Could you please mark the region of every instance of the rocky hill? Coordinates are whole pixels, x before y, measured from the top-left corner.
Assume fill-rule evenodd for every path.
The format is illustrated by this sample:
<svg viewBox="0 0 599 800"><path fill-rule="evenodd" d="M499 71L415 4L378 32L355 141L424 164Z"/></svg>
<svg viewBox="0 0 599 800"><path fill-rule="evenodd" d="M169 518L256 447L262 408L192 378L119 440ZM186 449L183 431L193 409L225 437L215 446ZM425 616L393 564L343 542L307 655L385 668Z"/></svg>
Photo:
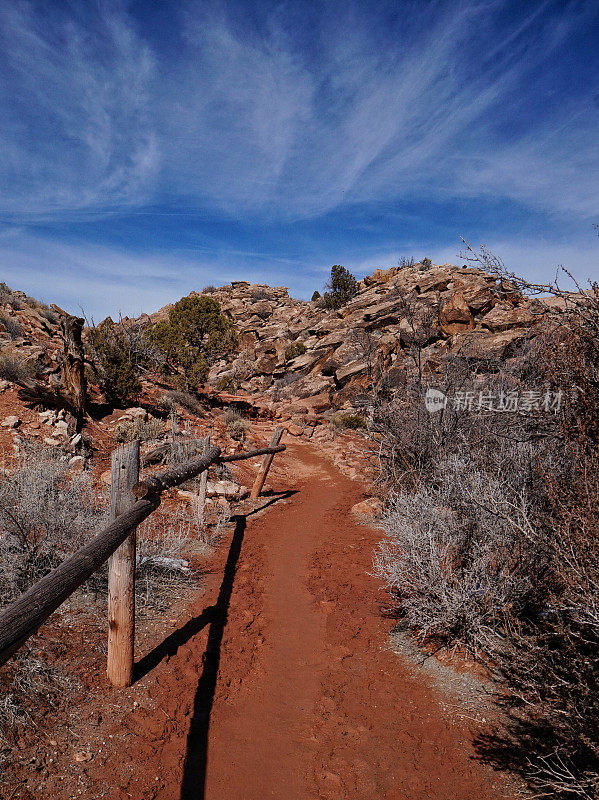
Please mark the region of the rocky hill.
<svg viewBox="0 0 599 800"><path fill-rule="evenodd" d="M246 393L266 409L283 406L291 412L313 416L329 409L348 407L369 382L374 364L391 376L412 368L414 348L418 349L422 370L435 374L441 370L445 359L459 356L485 365L507 360L524 340L534 336L547 307L543 302L525 297L508 282L500 281L479 269L447 265L426 267L418 264L405 268L379 269L359 283L359 293L341 310L328 310L317 302L304 302L290 298L287 288L238 281L210 292L220 301L223 310L235 323L239 333L239 349L233 358L221 360L213 366L208 379L211 386L229 391ZM163 318L171 307L167 306L152 316L153 321Z"/></svg>
<svg viewBox="0 0 599 800"><path fill-rule="evenodd" d="M442 372L446 360L460 357L484 367L493 367L511 357L522 342L535 336L549 307L544 301L525 297L510 284L475 268L416 264L406 268L378 269L359 283L359 291L349 303L337 311L324 308L321 301L306 302L290 298L287 288L238 281L210 291L237 327L239 344L236 353L213 364L207 382L213 392L247 397L253 406L270 415L284 412L311 420L330 409L348 408L370 382L374 373L385 373L387 381L400 383L401 376L413 369L416 350L420 370L433 376ZM59 308L51 309L7 288L0 295L0 349L7 381L17 360L21 376L33 376L51 391L60 391L63 352ZM168 315L169 306L137 321L142 324L158 321ZM98 399L96 387L91 386L91 393Z"/></svg>
<svg viewBox="0 0 599 800"><path fill-rule="evenodd" d="M238 333L238 349L212 366L203 395L212 430L221 427L224 445L227 431L209 407L230 405L248 415L283 421L294 434L308 436L327 448L338 465L352 477L360 471L360 446L327 424L341 411L352 410L381 375L391 390L411 380L416 367L428 379L441 378L447 362L460 357L481 370L495 369L516 354L520 344L536 336L546 313L558 313L544 302L524 297L510 284L475 268L416 264L407 268L378 269L358 283L359 292L340 310L324 309L322 301L306 302L290 298L287 288L239 282L206 291L219 300L222 309L235 323ZM0 388L4 427L0 427L0 445L16 451L23 436L43 437L49 444L68 443L72 457L78 456L83 445L68 405L62 404L61 418L40 419L31 411L58 410L69 391L63 386L65 357L64 312L56 306L50 308L4 286L0 294ZM119 412L111 417L89 372L88 398L94 405L95 447L108 452L113 445ZM156 415L167 388L159 377L145 374L138 404ZM143 326L167 317L170 305L151 315L123 322ZM24 422L12 429L15 416Z"/></svg>

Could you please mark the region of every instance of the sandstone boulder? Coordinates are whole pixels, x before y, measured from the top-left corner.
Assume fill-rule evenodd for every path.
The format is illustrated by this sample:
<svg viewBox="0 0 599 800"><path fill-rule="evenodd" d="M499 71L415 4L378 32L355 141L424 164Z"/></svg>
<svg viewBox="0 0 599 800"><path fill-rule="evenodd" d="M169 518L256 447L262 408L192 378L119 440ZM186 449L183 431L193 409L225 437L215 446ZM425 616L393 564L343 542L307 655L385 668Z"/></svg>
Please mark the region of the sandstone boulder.
<svg viewBox="0 0 599 800"><path fill-rule="evenodd" d="M364 322L368 323L367 328L370 330L388 325L398 324L405 315L404 304L403 300L398 298L381 302L364 310L362 317Z"/></svg>
<svg viewBox="0 0 599 800"><path fill-rule="evenodd" d="M332 378L315 373L311 373L292 384L290 388L294 396L301 398L308 398L328 391L332 391L334 387L334 382Z"/></svg>
<svg viewBox="0 0 599 800"><path fill-rule="evenodd" d="M450 353L469 359L474 359L482 362L486 360L497 361L513 356L519 346L527 336L527 331L522 328L513 328L508 330L496 333L480 330L457 335L452 338L450 349Z"/></svg>
<svg viewBox="0 0 599 800"><path fill-rule="evenodd" d="M526 306L512 307L502 303L497 305L480 319L483 326L494 332L504 331L516 327L526 327L531 325L538 321L538 316L532 314Z"/></svg>
<svg viewBox="0 0 599 800"><path fill-rule="evenodd" d="M251 310L253 314L263 319L267 319L272 315L273 307L271 303L265 300L261 300L252 304Z"/></svg>
<svg viewBox="0 0 599 800"><path fill-rule="evenodd" d="M366 363L360 360L355 360L335 371L335 379L339 385L343 386L346 383L351 379L357 376L366 374L368 367Z"/></svg>
<svg viewBox="0 0 599 800"><path fill-rule="evenodd" d="M474 328L474 319L462 292L457 290L449 300L443 303L439 312L439 321L443 332L447 335L451 335L465 331L470 330Z"/></svg>
<svg viewBox="0 0 599 800"><path fill-rule="evenodd" d="M478 284L464 286L462 290L462 294L471 312L476 315L484 312L490 310L495 302L495 296L488 284Z"/></svg>
<svg viewBox="0 0 599 800"><path fill-rule="evenodd" d="M320 361L326 360L332 351L331 349L326 348L309 351L289 361L286 368L292 371L297 371L307 369L311 369Z"/></svg>
<svg viewBox="0 0 599 800"><path fill-rule="evenodd" d="M353 506L351 510L352 515L359 517L367 517L371 519L378 518L381 514L383 509L383 505L380 499L373 497L374 498L369 498Z"/></svg>

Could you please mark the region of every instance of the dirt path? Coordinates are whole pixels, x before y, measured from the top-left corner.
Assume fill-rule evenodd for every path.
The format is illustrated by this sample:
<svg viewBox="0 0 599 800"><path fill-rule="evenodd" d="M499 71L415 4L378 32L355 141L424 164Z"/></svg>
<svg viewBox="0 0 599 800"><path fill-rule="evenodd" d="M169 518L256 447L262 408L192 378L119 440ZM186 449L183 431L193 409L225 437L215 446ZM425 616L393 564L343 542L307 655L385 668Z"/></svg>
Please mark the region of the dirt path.
<svg viewBox="0 0 599 800"><path fill-rule="evenodd" d="M438 695L426 685L414 666L388 648L389 623L381 616L378 605L383 599L376 580L368 575L377 532L353 522L348 513L360 490L307 445L291 442L271 481L277 487L293 487L298 493L273 503L266 513L238 519L232 539L221 547L226 564L215 564L205 594L199 598L189 620L141 662L141 671L147 673L121 701L130 708L110 734L103 724L104 753L89 764L85 796L169 800L238 800L334 798L418 800L484 800L508 796L502 777L473 758L470 730L450 720Z"/></svg>

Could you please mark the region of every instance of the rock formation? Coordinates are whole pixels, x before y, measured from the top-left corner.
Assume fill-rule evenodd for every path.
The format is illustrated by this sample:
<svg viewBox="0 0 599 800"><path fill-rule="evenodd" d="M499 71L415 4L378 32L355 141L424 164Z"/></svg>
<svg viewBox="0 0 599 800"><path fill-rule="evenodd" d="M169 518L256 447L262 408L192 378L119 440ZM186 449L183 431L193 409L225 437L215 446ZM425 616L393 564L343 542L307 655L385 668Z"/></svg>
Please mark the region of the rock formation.
<svg viewBox="0 0 599 800"><path fill-rule="evenodd" d="M501 281L479 269L446 265L427 268L420 264L409 267L377 270L360 282L360 291L343 309L327 311L316 302L305 302L289 298L288 289L237 281L212 292L238 328L240 345L233 357L221 360L211 367L208 383L262 398L265 404L278 405L284 401L291 411L317 414L332 407L343 408L370 383L373 371L409 369L410 359L405 357L417 346L424 369L434 373L441 368L444 358L462 356L470 360L497 362L509 357L521 342L535 335L539 321L547 310L543 303L523 296L506 281ZM166 315L168 307L153 316L154 321Z"/></svg>

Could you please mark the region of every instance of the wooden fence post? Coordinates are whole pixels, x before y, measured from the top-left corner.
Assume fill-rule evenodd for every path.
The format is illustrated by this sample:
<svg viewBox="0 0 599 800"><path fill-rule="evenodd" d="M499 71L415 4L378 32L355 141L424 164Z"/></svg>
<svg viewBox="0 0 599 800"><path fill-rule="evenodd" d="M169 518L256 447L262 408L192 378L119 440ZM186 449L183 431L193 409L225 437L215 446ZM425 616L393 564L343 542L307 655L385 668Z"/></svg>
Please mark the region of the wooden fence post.
<svg viewBox="0 0 599 800"><path fill-rule="evenodd" d="M205 507L207 490L208 468L200 474L200 483L198 499L198 508L197 512L198 522L199 525L204 525L205 517ZM203 455L206 455L210 446L210 437L209 435L204 439Z"/></svg>
<svg viewBox="0 0 599 800"><path fill-rule="evenodd" d="M267 454L264 457L251 491L250 496L251 499L255 499L259 497L265 482L269 470L275 454ZM276 427L270 442L270 447L274 447L278 446L284 432L284 427Z"/></svg>
<svg viewBox="0 0 599 800"><path fill-rule="evenodd" d="M107 675L113 686L122 687L130 686L133 678L135 626L135 577L136 555L136 532L134 528L126 540L117 549L109 559L108 594L108 646ZM112 520L130 508L137 501L131 490L139 480L140 460L140 441L136 440L119 448L112 453L111 477L110 514Z"/></svg>

